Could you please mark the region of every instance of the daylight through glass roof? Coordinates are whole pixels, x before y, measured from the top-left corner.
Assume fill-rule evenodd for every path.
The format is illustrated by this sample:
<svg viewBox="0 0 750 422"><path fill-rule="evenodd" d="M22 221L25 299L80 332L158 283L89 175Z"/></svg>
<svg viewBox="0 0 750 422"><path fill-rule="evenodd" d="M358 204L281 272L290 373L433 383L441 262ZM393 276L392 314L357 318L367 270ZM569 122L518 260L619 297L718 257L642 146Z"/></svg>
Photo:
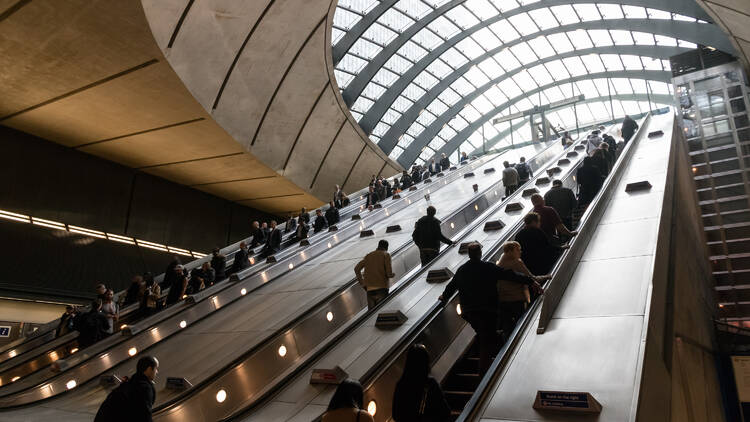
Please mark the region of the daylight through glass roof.
<svg viewBox="0 0 750 422"><path fill-rule="evenodd" d="M577 119L581 124L645 112L672 102L668 57L696 47L696 27L710 24L697 18L655 8L643 7L644 0L621 4L547 0L470 0L462 1L430 0L340 0L335 13L332 37L336 80L353 116L373 142L404 166L423 162L438 152L475 151L485 138L488 149L528 139L530 131L523 118L510 122L495 126L487 122L493 118L582 94L586 95L586 102L550 113L548 117L556 127Z"/></svg>

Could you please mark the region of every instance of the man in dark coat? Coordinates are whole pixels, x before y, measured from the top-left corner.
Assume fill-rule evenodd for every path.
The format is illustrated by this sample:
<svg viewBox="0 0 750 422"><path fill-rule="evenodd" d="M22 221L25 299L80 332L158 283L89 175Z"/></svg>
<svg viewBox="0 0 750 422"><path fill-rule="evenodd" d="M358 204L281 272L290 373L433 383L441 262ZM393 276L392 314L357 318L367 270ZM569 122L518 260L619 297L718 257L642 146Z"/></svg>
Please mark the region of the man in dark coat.
<svg viewBox="0 0 750 422"><path fill-rule="evenodd" d="M313 223L313 229L314 233L317 233L325 229L327 229L328 225L326 218L324 217L321 209L317 209L316 211L316 215L315 219Z"/></svg>
<svg viewBox="0 0 750 422"><path fill-rule="evenodd" d="M445 153L442 153L440 164L442 171L447 171L449 170L451 166L449 158L447 157Z"/></svg>
<svg viewBox="0 0 750 422"><path fill-rule="evenodd" d="M256 221L252 222L251 230L252 238L251 242L250 247L255 247L264 244L266 240L265 235L266 237L266 232L262 230L260 224Z"/></svg>
<svg viewBox="0 0 750 422"><path fill-rule="evenodd" d="M503 280L525 284L540 293L542 289L533 278L497 266L493 263L482 260L481 244L477 243L471 243L468 249L469 261L462 265L448 284L440 297L441 302L446 303L457 290L462 310L461 316L472 326L476 333L479 345L480 360L479 364L480 374L484 374L491 364L492 357L497 351L499 344L497 333L499 299L497 291L498 280Z"/></svg>
<svg viewBox="0 0 750 422"><path fill-rule="evenodd" d="M136 372L133 376L123 382L109 394L100 407L93 422L152 422L152 409L156 396L154 385L154 380L158 372L159 361L152 356L141 357L137 363Z"/></svg>
<svg viewBox="0 0 750 422"><path fill-rule="evenodd" d="M102 305L101 299L96 299L91 303L90 310L75 317L73 325L74 329L79 332L78 341L79 348L83 349L94 344L106 336L109 325L108 320L101 311Z"/></svg>
<svg viewBox="0 0 750 422"><path fill-rule="evenodd" d="M546 205L555 209L559 215L564 225L569 228L574 229L572 215L577 206L577 201L574 193L571 189L564 187L561 180L557 179L552 182L552 187L544 196L544 201Z"/></svg>
<svg viewBox="0 0 750 422"><path fill-rule="evenodd" d="M170 289L167 295L166 304L169 305L179 302L187 292L188 286L188 280L187 276L184 272L184 269L182 265L178 265L175 269L176 277L175 275L175 280Z"/></svg>
<svg viewBox="0 0 750 422"><path fill-rule="evenodd" d="M453 242L442 234L439 220L435 217L436 213L436 208L430 205L427 209L427 215L420 218L415 224L415 228L412 237L415 243L418 247L420 251L420 257L422 266L426 265L438 255L440 248L440 242L444 243L451 246Z"/></svg>
<svg viewBox="0 0 750 422"><path fill-rule="evenodd" d="M373 186L368 187L368 192L366 195L366 202L365 207L368 207L373 206L378 203L380 199Z"/></svg>
<svg viewBox="0 0 750 422"><path fill-rule="evenodd" d="M164 273L164 277L160 285L162 289L166 289L166 288L170 287L174 280L174 276L175 274L174 269L177 265L181 265L181 262L178 256L174 255L172 261L168 265Z"/></svg>
<svg viewBox="0 0 750 422"><path fill-rule="evenodd" d="M548 274L564 248L555 245L551 243L549 237L540 229L540 217L536 212L531 212L524 217L525 227L518 232L515 239L521 246L522 253L521 259L532 274L539 275Z"/></svg>
<svg viewBox="0 0 750 422"><path fill-rule="evenodd" d="M331 202L329 207L326 211L325 213L325 217L329 226L336 224L340 221L340 214L337 208L335 207L333 202Z"/></svg>
<svg viewBox="0 0 750 422"><path fill-rule="evenodd" d="M630 140L640 126L632 119L627 114L622 122L621 131L625 144Z"/></svg>
<svg viewBox="0 0 750 422"><path fill-rule="evenodd" d="M238 272L250 266L249 259L249 255L247 245L245 242L241 242L239 250L235 253L234 258L233 264L230 271L230 275Z"/></svg>
<svg viewBox="0 0 750 422"><path fill-rule="evenodd" d="M226 257L221 253L219 248L214 248L212 257L211 262L211 266L215 272L215 281L220 281L226 278Z"/></svg>
<svg viewBox="0 0 750 422"><path fill-rule="evenodd" d="M277 223L275 220L271 220L271 230L269 234L267 242L264 246L261 256L266 257L274 254L280 251L281 247L282 237L281 230L277 227Z"/></svg>

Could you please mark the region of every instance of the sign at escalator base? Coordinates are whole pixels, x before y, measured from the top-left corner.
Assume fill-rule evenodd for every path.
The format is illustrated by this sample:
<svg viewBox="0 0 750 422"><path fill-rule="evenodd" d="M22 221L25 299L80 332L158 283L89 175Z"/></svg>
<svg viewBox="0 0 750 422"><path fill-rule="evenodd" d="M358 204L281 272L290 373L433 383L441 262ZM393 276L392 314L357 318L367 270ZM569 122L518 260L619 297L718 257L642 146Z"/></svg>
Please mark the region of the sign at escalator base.
<svg viewBox="0 0 750 422"><path fill-rule="evenodd" d="M588 392L540 391L538 392L532 408L543 411L553 411L583 413L600 413L602 409L601 404Z"/></svg>
<svg viewBox="0 0 750 422"><path fill-rule="evenodd" d="M318 369L320 368L313 369L310 379L310 384L340 384L344 380L348 378L348 374L344 370L338 366L337 366L332 369Z"/></svg>

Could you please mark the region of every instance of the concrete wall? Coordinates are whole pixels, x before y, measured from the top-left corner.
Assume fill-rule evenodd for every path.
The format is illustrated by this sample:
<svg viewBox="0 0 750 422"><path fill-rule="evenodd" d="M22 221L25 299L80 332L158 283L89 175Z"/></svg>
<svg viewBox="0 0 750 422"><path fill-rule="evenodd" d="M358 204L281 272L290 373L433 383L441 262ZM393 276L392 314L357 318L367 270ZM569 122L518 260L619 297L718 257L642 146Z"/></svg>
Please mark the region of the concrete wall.
<svg viewBox="0 0 750 422"><path fill-rule="evenodd" d="M191 188L52 143L28 134L0 126L0 146L6 158L0 168L0 209L22 213L37 217L133 237L205 253L217 246L224 246L247 236L251 219L271 219L270 215Z"/></svg>
<svg viewBox="0 0 750 422"><path fill-rule="evenodd" d="M712 321L716 312L711 272L691 169L684 140L679 129L675 127L665 199L659 231L659 239L651 295L645 353L641 377L641 386L637 406L637 420L641 422L724 421L716 363L717 350Z"/></svg>

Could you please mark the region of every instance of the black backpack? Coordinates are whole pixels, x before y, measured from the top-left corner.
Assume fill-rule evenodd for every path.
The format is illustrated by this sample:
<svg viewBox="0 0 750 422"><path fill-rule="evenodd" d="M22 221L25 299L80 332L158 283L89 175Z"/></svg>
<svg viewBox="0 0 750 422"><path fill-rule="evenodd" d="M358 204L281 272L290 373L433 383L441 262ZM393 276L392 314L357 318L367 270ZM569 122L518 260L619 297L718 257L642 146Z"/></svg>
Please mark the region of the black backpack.
<svg viewBox="0 0 750 422"><path fill-rule="evenodd" d="M516 169L518 173L519 177L519 180L528 180L530 175L529 174L529 169L526 163L520 163L516 165Z"/></svg>
<svg viewBox="0 0 750 422"><path fill-rule="evenodd" d="M129 398L129 381L124 381L109 393L104 401L101 405L95 417L94 422L114 422L122 420L123 416L128 414L128 409L131 404Z"/></svg>

